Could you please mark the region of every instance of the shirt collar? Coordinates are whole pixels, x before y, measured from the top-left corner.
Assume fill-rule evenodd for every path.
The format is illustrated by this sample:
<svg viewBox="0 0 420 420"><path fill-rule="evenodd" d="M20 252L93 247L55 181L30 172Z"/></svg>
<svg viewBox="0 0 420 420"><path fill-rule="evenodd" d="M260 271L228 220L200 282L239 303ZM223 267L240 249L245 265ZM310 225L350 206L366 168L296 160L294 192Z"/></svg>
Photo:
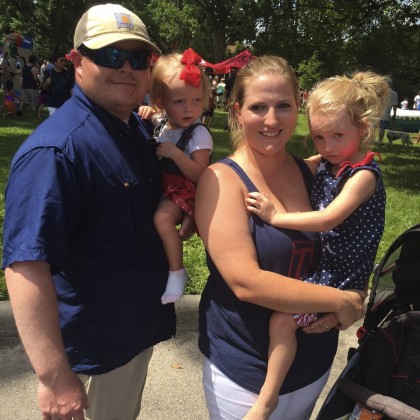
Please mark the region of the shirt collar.
<svg viewBox="0 0 420 420"><path fill-rule="evenodd" d="M131 129L135 129L138 127L138 123L133 115L130 115L128 125L123 121L112 114L91 100L86 96L81 88L76 84L75 84L73 92L74 99L79 102L85 107L89 109L101 122L105 126L109 132L113 133L116 135L123 133L127 133Z"/></svg>

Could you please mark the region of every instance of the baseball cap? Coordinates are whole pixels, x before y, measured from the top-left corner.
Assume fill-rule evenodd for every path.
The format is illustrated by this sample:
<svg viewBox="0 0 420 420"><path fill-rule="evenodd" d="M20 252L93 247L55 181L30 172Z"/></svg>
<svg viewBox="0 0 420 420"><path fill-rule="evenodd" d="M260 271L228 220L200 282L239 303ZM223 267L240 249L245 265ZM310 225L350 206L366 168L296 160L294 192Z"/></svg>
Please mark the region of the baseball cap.
<svg viewBox="0 0 420 420"><path fill-rule="evenodd" d="M108 4L97 5L92 7L83 14L76 27L74 37L74 48L77 49L82 44L91 49L98 49L120 41L129 40L137 40L149 45L153 52L160 54L160 50L155 44L151 42L145 26L139 17L132 12L120 5L108 3Z"/></svg>

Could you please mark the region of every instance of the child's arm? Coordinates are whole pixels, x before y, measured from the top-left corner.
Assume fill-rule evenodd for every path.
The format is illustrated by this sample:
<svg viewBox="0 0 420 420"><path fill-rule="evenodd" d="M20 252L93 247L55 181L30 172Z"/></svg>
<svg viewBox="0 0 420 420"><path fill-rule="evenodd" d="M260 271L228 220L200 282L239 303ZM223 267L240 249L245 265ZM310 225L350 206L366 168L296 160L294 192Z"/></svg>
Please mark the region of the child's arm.
<svg viewBox="0 0 420 420"><path fill-rule="evenodd" d="M313 174L315 174L317 169L318 168L321 161L322 156L319 154L318 154L305 159L304 160L304 161L307 165Z"/></svg>
<svg viewBox="0 0 420 420"><path fill-rule="evenodd" d="M190 158L184 154L184 152L170 142L163 142L158 147L156 153L158 157L163 157L172 159L179 168L185 177L197 184L200 175L209 164L210 149L202 149L192 152Z"/></svg>
<svg viewBox="0 0 420 420"><path fill-rule="evenodd" d="M15 100L18 100L16 101L21 102L21 99L16 95L14 91L9 92L11 93Z"/></svg>
<svg viewBox="0 0 420 420"><path fill-rule="evenodd" d="M246 200L248 210L256 214L264 220L276 227L280 227L298 230L311 231L317 232L330 230L336 227L346 219L363 203L373 194L376 188L377 178L374 172L367 170L359 170L348 180L339 194L328 206L324 211L314 211L299 213L278 213L268 198L259 193L253 192L249 194Z"/></svg>

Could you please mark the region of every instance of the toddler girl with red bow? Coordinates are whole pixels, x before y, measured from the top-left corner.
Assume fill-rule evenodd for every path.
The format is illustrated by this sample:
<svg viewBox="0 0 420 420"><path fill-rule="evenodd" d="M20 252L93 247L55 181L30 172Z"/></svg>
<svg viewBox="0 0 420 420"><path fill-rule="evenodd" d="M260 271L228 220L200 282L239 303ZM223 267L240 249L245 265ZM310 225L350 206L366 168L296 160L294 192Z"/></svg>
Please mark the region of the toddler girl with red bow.
<svg viewBox="0 0 420 420"><path fill-rule="evenodd" d="M162 240L168 258L169 272L166 289L161 299L163 304L179 301L182 296L187 279L187 273L183 265L182 242L176 227L181 221L185 213L194 218L194 206L195 186L203 170L208 166L213 145L212 138L207 128L198 123L203 110L207 105L209 94L209 83L207 77L199 66L201 59L191 48L181 54L175 53L159 57L152 70L150 90L151 107L143 106L138 109L140 117L152 120L160 129L156 137L157 144L156 156L164 162L170 161L175 170L161 169L164 187L163 198L154 216L155 226ZM188 139L181 147L179 141L187 130L189 131Z"/></svg>

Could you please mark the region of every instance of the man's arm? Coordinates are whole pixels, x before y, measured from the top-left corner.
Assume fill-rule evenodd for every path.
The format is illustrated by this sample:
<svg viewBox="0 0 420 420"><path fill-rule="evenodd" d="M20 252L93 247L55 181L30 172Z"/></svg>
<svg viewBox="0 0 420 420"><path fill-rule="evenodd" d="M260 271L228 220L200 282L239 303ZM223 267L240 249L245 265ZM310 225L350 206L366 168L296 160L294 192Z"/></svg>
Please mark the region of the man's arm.
<svg viewBox="0 0 420 420"><path fill-rule="evenodd" d="M394 120L396 119L398 104L398 96L396 92L394 91L391 92L392 96L392 117L390 117Z"/></svg>
<svg viewBox="0 0 420 420"><path fill-rule="evenodd" d="M39 77L38 71L37 67L33 66L31 70L31 73L34 79L37 83L40 82Z"/></svg>
<svg viewBox="0 0 420 420"><path fill-rule="evenodd" d="M397 107L398 109L397 105L394 105L392 106L393 114L391 118L393 119L396 119L397 111Z"/></svg>
<svg viewBox="0 0 420 420"><path fill-rule="evenodd" d="M39 261L16 262L5 270L6 281L17 327L23 344L39 381L38 399L40 408L44 418L51 416L59 416L63 418L83 419L83 408L87 408L87 398L82 384L75 373L71 370L64 347L59 326L58 307L55 289L48 263Z"/></svg>

